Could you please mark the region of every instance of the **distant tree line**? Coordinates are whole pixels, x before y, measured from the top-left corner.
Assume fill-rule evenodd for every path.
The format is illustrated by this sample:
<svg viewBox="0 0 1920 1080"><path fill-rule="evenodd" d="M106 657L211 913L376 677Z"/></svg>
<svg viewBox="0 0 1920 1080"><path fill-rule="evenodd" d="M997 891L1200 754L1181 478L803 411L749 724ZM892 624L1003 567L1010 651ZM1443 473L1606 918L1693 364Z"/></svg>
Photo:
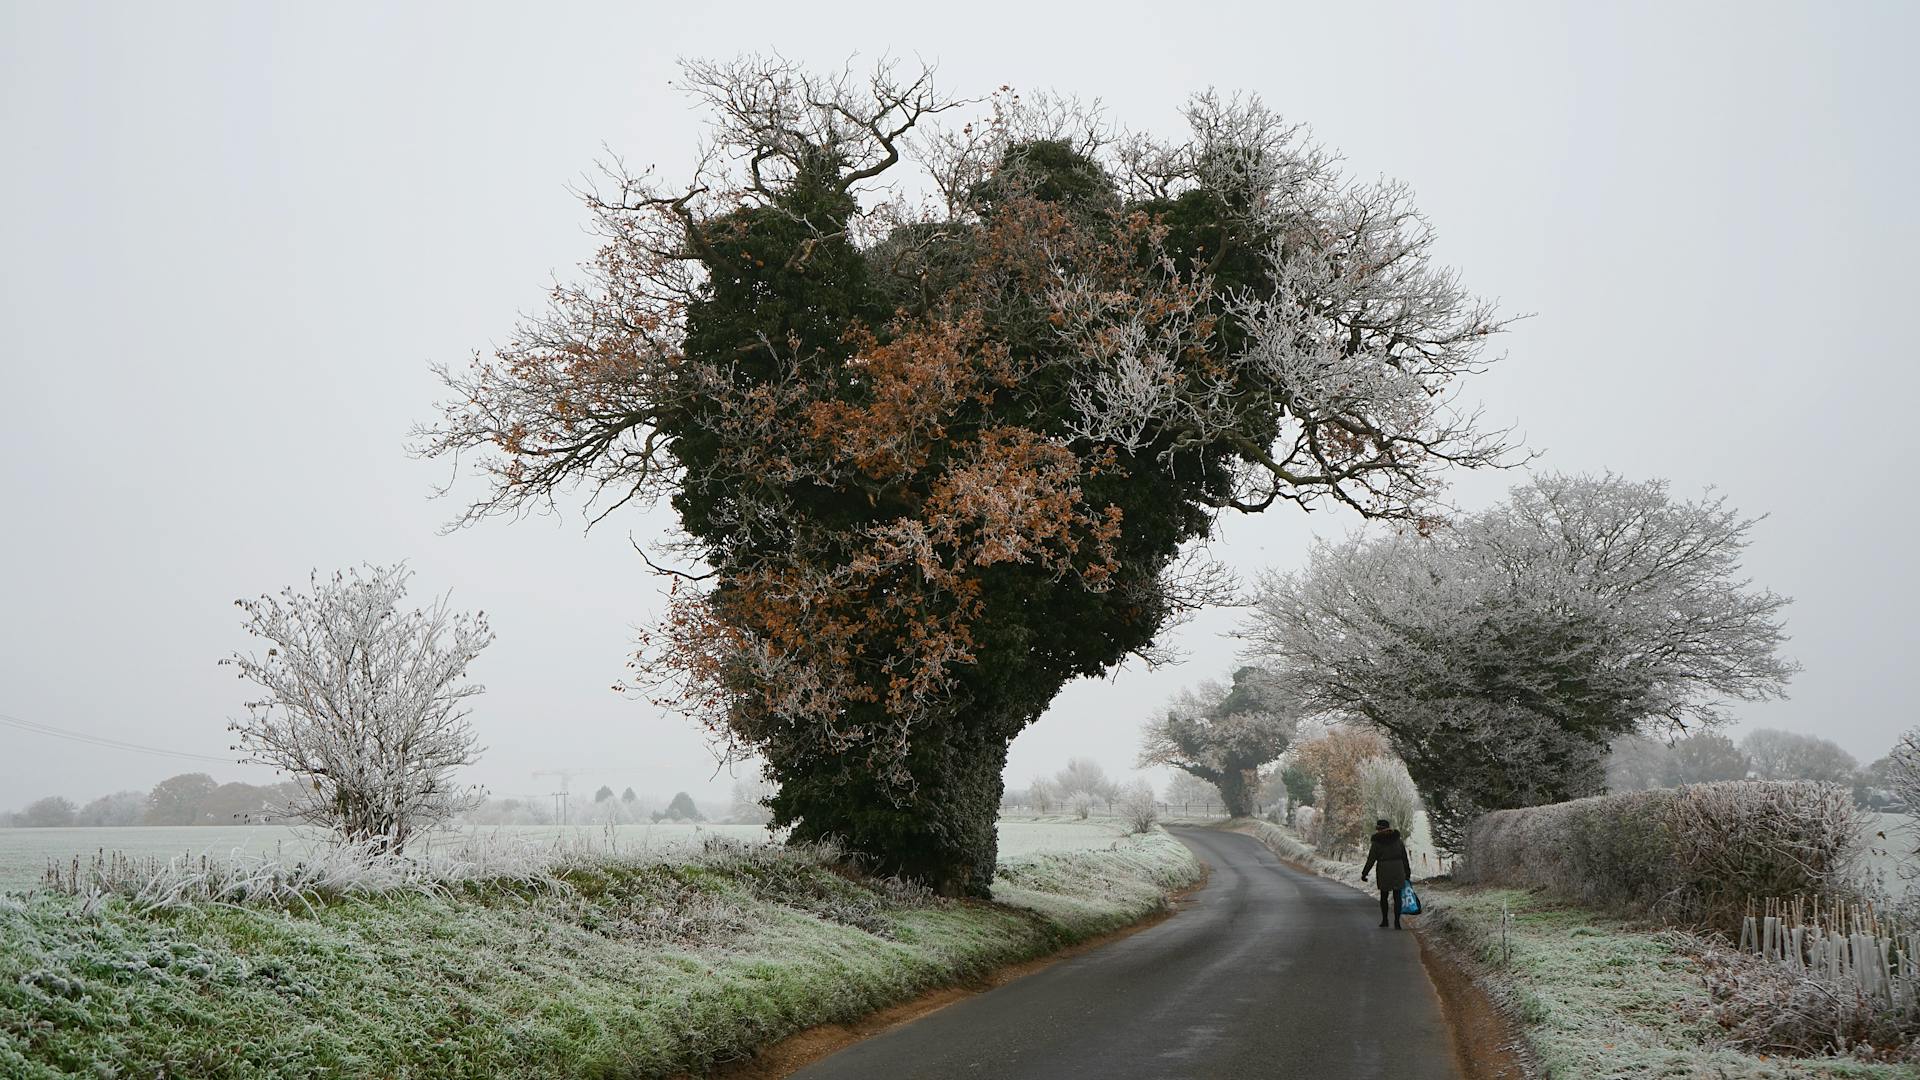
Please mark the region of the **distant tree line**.
<svg viewBox="0 0 1920 1080"><path fill-rule="evenodd" d="M1107 810L1119 791L1119 784L1108 776L1100 765L1092 759L1075 757L1051 776L1035 777L1025 789L1004 789L1001 801L1003 808L1024 807L1042 814L1072 813L1084 818L1095 809Z"/></svg>
<svg viewBox="0 0 1920 1080"><path fill-rule="evenodd" d="M293 791L291 781L262 786L240 782L220 783L204 772L179 774L160 782L149 791L125 790L101 796L81 806L62 796L44 797L15 812L0 812L0 825L11 827L113 827L151 825L178 826L260 824L275 820L271 808L286 803Z"/></svg>
<svg viewBox="0 0 1920 1080"><path fill-rule="evenodd" d="M80 806L64 796L48 796L12 812L0 811L0 827L101 827L180 826L292 823L276 811L289 803L295 784L291 781L262 786L239 782L219 783L206 773L185 773L165 779L148 791L126 790L104 795ZM679 792L663 805L658 799L639 796L631 786L618 795L603 785L584 809L576 798L569 822L594 825L670 822L702 822L714 819L687 792ZM469 826L558 825L553 801L539 797L488 798L464 812L458 822ZM744 781L736 786L731 811L723 820L739 823L765 823L768 814L762 801L771 789Z"/></svg>
<svg viewBox="0 0 1920 1080"><path fill-rule="evenodd" d="M590 798L576 797L568 803L564 820L559 815L560 803L552 796L512 796L485 799L462 813L455 823L468 826L620 825L671 822L703 822L716 820L715 815L697 805L689 792L678 792L663 805L657 797L641 796L630 786L616 796L610 785L602 785ZM742 805L742 786L736 784L731 812L719 816L718 820L739 823L764 823L765 809Z"/></svg>
<svg viewBox="0 0 1920 1080"><path fill-rule="evenodd" d="M1890 771L1895 763L1891 754L1864 766L1837 744L1821 737L1776 729L1760 729L1749 733L1738 742L1716 731L1701 731L1670 742L1633 733L1613 741L1605 768L1608 791L1643 790L1722 780L1809 780L1837 784L1850 789L1859 807L1877 810L1899 809L1902 803Z"/></svg>

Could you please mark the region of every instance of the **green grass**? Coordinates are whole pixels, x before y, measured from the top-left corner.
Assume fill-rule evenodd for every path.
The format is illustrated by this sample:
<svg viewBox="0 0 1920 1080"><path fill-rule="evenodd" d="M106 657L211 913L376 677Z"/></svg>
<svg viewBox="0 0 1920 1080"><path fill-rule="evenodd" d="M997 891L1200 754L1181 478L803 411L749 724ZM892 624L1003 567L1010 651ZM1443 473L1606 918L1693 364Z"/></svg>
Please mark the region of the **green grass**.
<svg viewBox="0 0 1920 1080"><path fill-rule="evenodd" d="M45 894L0 900L0 1076L15 1077L658 1077L699 1071L821 1022L842 1021L1129 924L1163 906L1167 891L1196 879L1199 865L1179 842L1158 833L1113 841L1110 849L1005 859L994 904L943 902L878 882L849 879L803 853L766 847L650 861L609 856L580 861L564 873L565 890L461 886L441 895L410 892L320 903L312 909L194 904L140 914L118 898L93 903Z"/></svg>
<svg viewBox="0 0 1920 1080"><path fill-rule="evenodd" d="M1593 1078L1711 1077L1732 1080L1786 1080L1790 1078L1916 1078L1920 1068L1831 1058L1805 1059L1770 1058L1726 1046L1699 971L1679 935L1597 914L1528 891L1421 884L1430 911L1421 917L1422 928L1468 955L1478 966L1487 985L1518 1022L1547 1080L1589 1080ZM1500 930L1503 908L1513 913L1507 936L1511 959L1503 955Z"/></svg>

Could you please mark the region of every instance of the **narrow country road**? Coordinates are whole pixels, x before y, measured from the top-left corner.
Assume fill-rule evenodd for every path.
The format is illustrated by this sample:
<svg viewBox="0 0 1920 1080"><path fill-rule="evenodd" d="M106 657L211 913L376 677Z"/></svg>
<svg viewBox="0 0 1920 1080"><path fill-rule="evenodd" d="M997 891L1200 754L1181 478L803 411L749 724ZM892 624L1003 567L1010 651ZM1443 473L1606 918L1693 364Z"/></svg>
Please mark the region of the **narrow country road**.
<svg viewBox="0 0 1920 1080"><path fill-rule="evenodd" d="M935 1080L976 1077L997 1080L1254 1080L1459 1080L1449 1033L1411 933L1379 929L1377 902L1347 887L1289 869L1251 836L1206 829L1173 829L1211 868L1210 880L1174 917L1148 929L953 1005L832 1055L793 1075L798 1080Z"/></svg>

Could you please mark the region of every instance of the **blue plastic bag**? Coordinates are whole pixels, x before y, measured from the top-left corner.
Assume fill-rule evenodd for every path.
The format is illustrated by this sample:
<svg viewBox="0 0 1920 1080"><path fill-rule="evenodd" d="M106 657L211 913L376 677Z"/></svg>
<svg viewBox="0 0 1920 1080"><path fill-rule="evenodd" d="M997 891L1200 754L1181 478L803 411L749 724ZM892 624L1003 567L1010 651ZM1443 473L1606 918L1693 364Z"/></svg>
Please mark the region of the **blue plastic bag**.
<svg viewBox="0 0 1920 1080"><path fill-rule="evenodd" d="M1407 915L1419 914L1422 909L1420 901L1409 880L1402 885L1400 892L1400 913Z"/></svg>

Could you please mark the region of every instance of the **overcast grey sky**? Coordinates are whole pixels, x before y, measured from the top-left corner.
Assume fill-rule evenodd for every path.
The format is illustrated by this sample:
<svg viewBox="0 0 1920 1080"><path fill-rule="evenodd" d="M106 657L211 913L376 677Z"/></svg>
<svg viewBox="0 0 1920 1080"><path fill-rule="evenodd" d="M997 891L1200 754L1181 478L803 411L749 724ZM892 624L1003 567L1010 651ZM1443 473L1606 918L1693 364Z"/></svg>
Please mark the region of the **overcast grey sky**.
<svg viewBox="0 0 1920 1080"><path fill-rule="evenodd" d="M676 58L772 49L817 66L889 52L934 62L952 92L1050 88L1104 101L1117 124L1172 133L1183 96L1208 86L1253 92L1345 153L1353 173L1409 180L1468 285L1532 317L1505 338L1508 359L1468 391L1545 453L1541 467L1667 477L1684 493L1717 483L1744 512L1766 515L1747 562L1755 581L1792 596L1790 651L1805 666L1790 701L1745 710L1745 723L1821 733L1869 760L1914 722L1915 513L1907 477L1920 372L1900 313L1914 306L1917 5L1907 3L1101 4L971 3L952 8L850 3L516 5L5 3L0 11L0 628L0 713L148 745L219 755L244 690L216 660L246 643L232 601L358 561L410 561L417 586L490 613L500 639L475 667L488 688L473 717L490 749L470 778L505 793L551 791L532 770L575 766L651 795L725 789L697 732L609 689L657 595L627 538L648 539L663 519L632 513L583 537L580 520L534 520L438 535L453 507L425 498L440 469L405 456L404 434L437 397L426 365L487 347L592 249L568 186L607 149L676 174L688 166L699 119L670 85ZM1187 665L1072 686L1012 750L1015 784L1081 753L1128 772L1142 717L1181 685L1231 669L1235 615L1219 612L1181 630ZM58 792L82 800L196 766L0 728L0 809ZM1297 563L1314 529L1337 536L1353 522L1283 509L1227 524L1220 555L1242 569ZM1516 477L1462 477L1457 501L1484 506ZM213 766L220 778L267 780L264 770Z"/></svg>

